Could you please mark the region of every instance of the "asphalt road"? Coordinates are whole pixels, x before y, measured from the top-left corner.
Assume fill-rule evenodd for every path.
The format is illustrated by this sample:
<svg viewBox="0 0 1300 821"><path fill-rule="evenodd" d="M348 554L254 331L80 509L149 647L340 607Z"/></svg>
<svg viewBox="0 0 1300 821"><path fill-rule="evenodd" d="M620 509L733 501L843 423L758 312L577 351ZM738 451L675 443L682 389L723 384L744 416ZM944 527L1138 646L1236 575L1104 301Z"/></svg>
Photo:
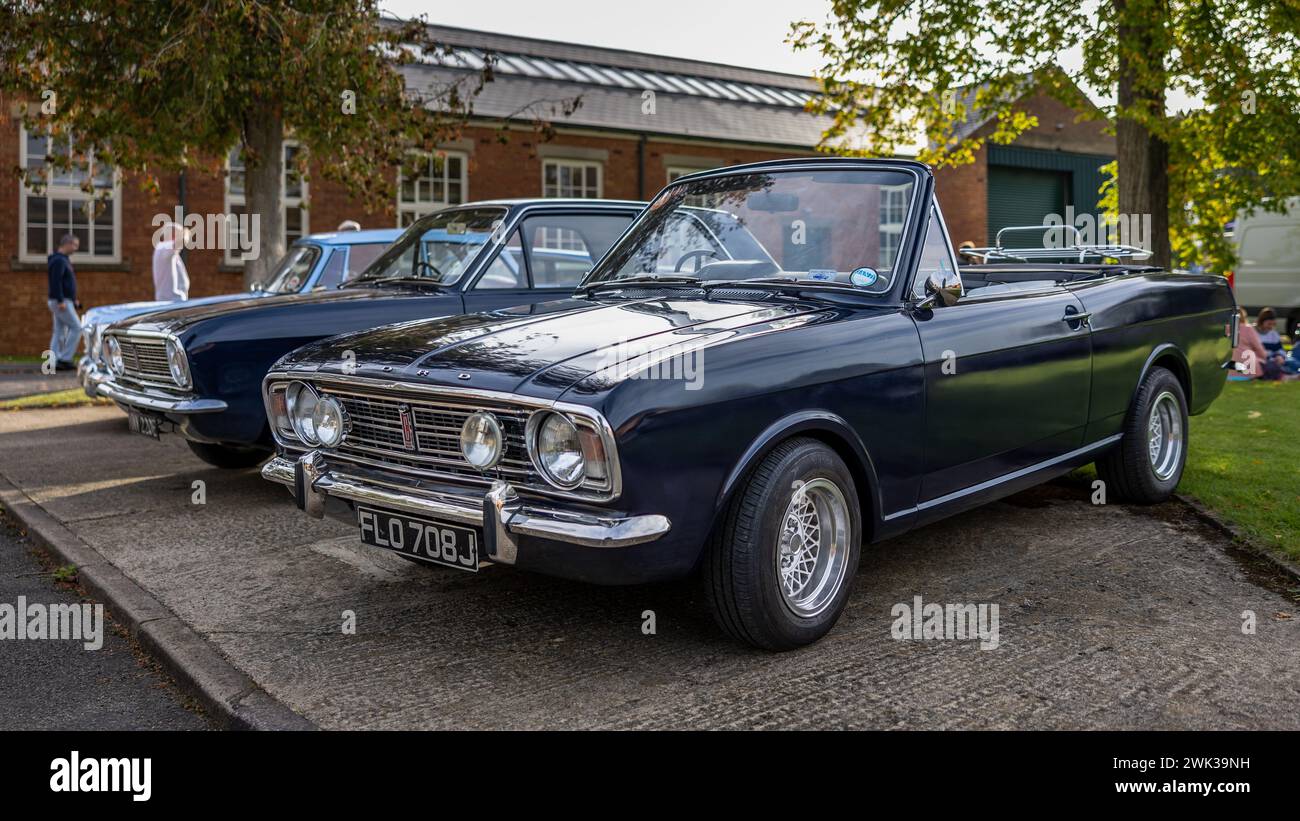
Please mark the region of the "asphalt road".
<svg viewBox="0 0 1300 821"><path fill-rule="evenodd" d="M116 629L105 613L102 648L88 651L82 641L0 640L0 730L61 730L206 729L208 721L188 705L168 679ZM0 516L0 603L16 607L19 599L43 605L78 604L84 601L73 585L56 583L52 575L53 565L35 549L6 516Z"/></svg>
<svg viewBox="0 0 1300 821"><path fill-rule="evenodd" d="M1244 562L1223 538L1171 505L1143 510L1089 504L1088 489L1058 482L872 548L865 554L850 604L838 627L823 642L798 652L770 655L732 644L715 629L694 587L687 583L636 588L596 588L493 566L476 575L420 567L359 543L353 527L300 515L283 489L261 480L256 471L225 472L204 466L174 437L159 443L128 433L120 411L98 407L0 414L0 472L194 628L273 696L325 728L1259 728L1300 729L1300 616L1293 585ZM919 596L929 603L998 605L999 647L983 651L975 641L902 640L891 637L892 609ZM1242 633L1244 611L1255 613L1255 633ZM194 504L194 481L204 481L205 504ZM645 612L653 610L656 631L643 633ZM355 614L355 634L342 629L349 613Z"/></svg>

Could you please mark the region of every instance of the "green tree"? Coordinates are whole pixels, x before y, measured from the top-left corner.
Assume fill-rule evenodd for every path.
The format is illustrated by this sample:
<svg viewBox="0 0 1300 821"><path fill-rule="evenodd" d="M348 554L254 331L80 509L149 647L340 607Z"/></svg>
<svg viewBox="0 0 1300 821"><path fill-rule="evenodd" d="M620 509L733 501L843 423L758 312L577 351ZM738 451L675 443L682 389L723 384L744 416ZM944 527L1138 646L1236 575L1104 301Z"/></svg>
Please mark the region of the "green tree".
<svg viewBox="0 0 1300 821"><path fill-rule="evenodd" d="M1300 193L1300 0L927 0L834 0L828 22L797 21L791 29L794 47L816 50L825 63L819 73L825 92L815 106L834 118L822 141L824 149L887 155L910 143L921 127L930 145L919 158L937 165L969 163L984 139L958 139L957 126L969 116L993 117L992 142L1006 144L1037 123L1016 104L1036 84L1070 106L1082 106L1080 87L1092 89L1106 100L1097 113L1113 121L1117 144L1114 184L1106 204L1121 215L1151 215L1155 263L1206 261L1222 270L1232 264L1232 251L1221 230L1241 207L1281 208L1283 197ZM1196 101L1189 111L1172 111L1167 101L1174 94Z"/></svg>
<svg viewBox="0 0 1300 821"><path fill-rule="evenodd" d="M422 57L446 55L447 50L429 40L423 22L382 20L373 0L8 0L0 13L0 88L26 102L25 125L57 135L74 135L75 152L61 161L74 164L88 152L156 188L158 174L199 166L218 173L223 159L236 145L243 153L247 210L261 219L261 254L246 267L246 281L263 280L284 250L282 217L283 139L287 132L302 146L295 160L304 174L309 162L370 206L392 207L392 170L414 150L429 150L458 131L470 115L473 98L491 78L492 66L417 91L406 88L399 67Z"/></svg>

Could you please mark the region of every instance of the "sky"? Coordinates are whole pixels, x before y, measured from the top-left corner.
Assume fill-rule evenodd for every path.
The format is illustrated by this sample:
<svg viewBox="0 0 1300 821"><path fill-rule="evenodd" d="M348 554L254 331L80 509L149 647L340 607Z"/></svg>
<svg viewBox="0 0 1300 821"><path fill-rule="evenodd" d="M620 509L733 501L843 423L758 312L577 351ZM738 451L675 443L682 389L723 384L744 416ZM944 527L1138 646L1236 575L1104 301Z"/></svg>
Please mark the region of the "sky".
<svg viewBox="0 0 1300 821"><path fill-rule="evenodd" d="M830 0L653 0L638 2L626 0L490 0L486 2L433 3L423 0L381 0L382 9L404 18L426 15L430 23L613 48L806 75L820 66L814 52L796 52L784 42L792 22L806 18L822 23L830 7Z"/></svg>

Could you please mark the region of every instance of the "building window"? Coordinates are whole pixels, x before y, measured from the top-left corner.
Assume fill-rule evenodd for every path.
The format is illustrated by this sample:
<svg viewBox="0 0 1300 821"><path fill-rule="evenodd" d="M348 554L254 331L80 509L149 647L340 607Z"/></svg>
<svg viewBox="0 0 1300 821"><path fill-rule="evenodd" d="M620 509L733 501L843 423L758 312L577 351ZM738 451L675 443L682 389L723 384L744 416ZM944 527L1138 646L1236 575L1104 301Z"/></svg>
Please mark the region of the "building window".
<svg viewBox="0 0 1300 821"><path fill-rule="evenodd" d="M884 268L893 268L902 235L911 188L909 184L900 186L881 186L880 191L880 215L879 222L880 266Z"/></svg>
<svg viewBox="0 0 1300 821"><path fill-rule="evenodd" d="M561 159L548 159L543 161L543 196L549 198L600 198L602 194L602 164L598 162ZM543 228L538 237L538 247L557 250L581 251L585 246L580 236L573 229L557 228Z"/></svg>
<svg viewBox="0 0 1300 821"><path fill-rule="evenodd" d="M549 198L602 198L602 166L599 162L559 159L548 159L543 161L543 196Z"/></svg>
<svg viewBox="0 0 1300 821"><path fill-rule="evenodd" d="M464 203L468 197L467 157L464 153L440 151L432 154L416 153L409 156L405 165L398 169L398 227L406 227L424 215L441 208Z"/></svg>
<svg viewBox="0 0 1300 821"><path fill-rule="evenodd" d="M300 149L296 142L284 141L283 146L282 195L282 238L287 246L309 233L306 203L308 198L307 183L294 165ZM246 213L245 182L245 167L241 149L237 146L229 154L227 160L225 203L225 213L236 218L228 220L228 232L225 254L225 263L232 265L242 265L245 260L243 250L246 246L240 233L240 222L238 217Z"/></svg>
<svg viewBox="0 0 1300 821"><path fill-rule="evenodd" d="M667 168L667 182L671 183L680 177L695 173L706 169L700 168L671 166ZM688 206L699 207L709 207L708 198L702 195L693 195L685 198L684 204Z"/></svg>
<svg viewBox="0 0 1300 821"><path fill-rule="evenodd" d="M72 145L66 136L55 137L29 132L23 127L20 131L20 163L33 174L34 180L30 185L23 185L19 194L19 258L28 261L42 261L54 251L60 238L68 232L80 239L80 250L72 257L74 261L120 262L120 183L114 169L89 155L68 170L56 169L49 165L51 157L68 157Z"/></svg>

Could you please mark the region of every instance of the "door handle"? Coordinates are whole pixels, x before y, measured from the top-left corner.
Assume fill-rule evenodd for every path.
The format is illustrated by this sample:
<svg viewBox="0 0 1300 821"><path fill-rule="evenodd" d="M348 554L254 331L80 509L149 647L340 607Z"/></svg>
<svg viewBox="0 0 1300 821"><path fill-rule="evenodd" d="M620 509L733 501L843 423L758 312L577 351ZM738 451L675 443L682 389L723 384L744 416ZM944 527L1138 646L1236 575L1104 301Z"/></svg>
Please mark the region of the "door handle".
<svg viewBox="0 0 1300 821"><path fill-rule="evenodd" d="M1089 320L1093 312L1067 312L1061 320L1069 323L1080 322L1082 327L1090 327Z"/></svg>

